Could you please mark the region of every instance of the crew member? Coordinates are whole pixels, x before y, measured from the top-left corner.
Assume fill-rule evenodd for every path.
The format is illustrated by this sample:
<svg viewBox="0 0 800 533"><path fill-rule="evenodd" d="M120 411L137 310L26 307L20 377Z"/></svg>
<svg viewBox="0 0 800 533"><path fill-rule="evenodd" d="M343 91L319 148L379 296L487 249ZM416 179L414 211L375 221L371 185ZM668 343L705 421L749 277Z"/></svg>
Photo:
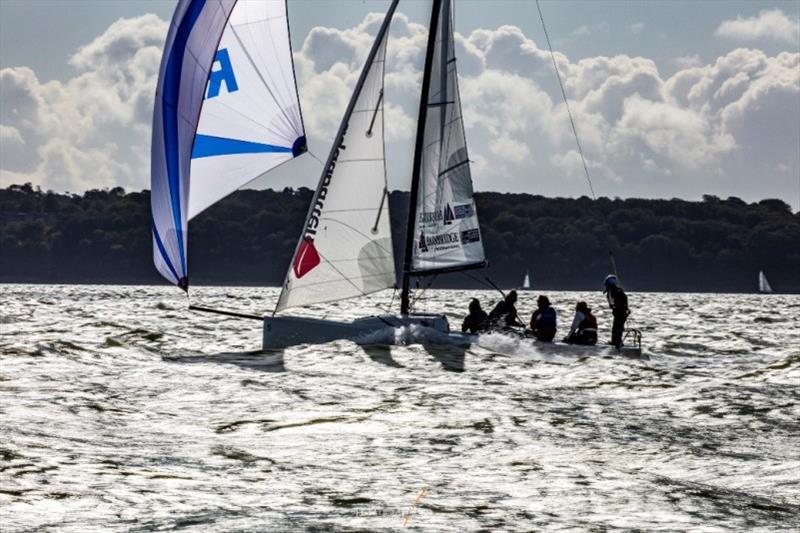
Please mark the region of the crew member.
<svg viewBox="0 0 800 533"><path fill-rule="evenodd" d="M537 309L533 312L530 322L530 328L535 338L540 341L551 342L556 335L557 325L557 314L555 309L551 307L550 302L547 296L540 295L537 300Z"/></svg>
<svg viewBox="0 0 800 533"><path fill-rule="evenodd" d="M615 275L608 275L604 281L604 291L613 314L612 335L611 344L618 349L621 347L625 323L629 314L628 299L617 278Z"/></svg>
<svg viewBox="0 0 800 533"><path fill-rule="evenodd" d="M579 301L576 305L574 318L569 332L566 338L564 338L564 342L572 344L593 345L597 343L597 321L585 301Z"/></svg>
<svg viewBox="0 0 800 533"><path fill-rule="evenodd" d="M517 311L515 307L517 300L517 294L515 290L512 290L496 305L489 315L489 321L492 328L501 329L520 327L525 327L519 320Z"/></svg>
<svg viewBox="0 0 800 533"><path fill-rule="evenodd" d="M489 315L481 309L479 299L473 298L469 305L469 313L465 318L462 325L462 332L474 334L488 330L489 326Z"/></svg>

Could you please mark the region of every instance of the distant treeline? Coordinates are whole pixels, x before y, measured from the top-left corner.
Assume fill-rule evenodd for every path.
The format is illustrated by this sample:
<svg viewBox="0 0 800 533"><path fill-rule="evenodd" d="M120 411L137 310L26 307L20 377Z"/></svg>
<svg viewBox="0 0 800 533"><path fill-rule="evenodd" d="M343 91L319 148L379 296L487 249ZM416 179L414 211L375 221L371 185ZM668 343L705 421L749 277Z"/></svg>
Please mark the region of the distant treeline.
<svg viewBox="0 0 800 533"><path fill-rule="evenodd" d="M771 199L749 204L737 198L704 197L703 201L629 199L547 198L540 196L486 192L475 194L489 269L470 273L481 281L487 275L501 287L520 285L526 269L530 269L535 289L597 289L610 268L609 250L613 251L623 283L629 290L754 292L758 270L763 269L777 292L800 292L800 213L795 215L784 201ZM80 195L44 192L23 184L0 189L0 282L93 283L162 283L152 264L150 196L148 191L125 193L124 189L92 190ZM307 188L278 190L239 190L190 222L189 254L191 284L279 285L283 280L313 193ZM409 193L397 191L391 193L390 204L396 256L400 273ZM438 276L433 287L478 287L477 282L459 273Z"/></svg>

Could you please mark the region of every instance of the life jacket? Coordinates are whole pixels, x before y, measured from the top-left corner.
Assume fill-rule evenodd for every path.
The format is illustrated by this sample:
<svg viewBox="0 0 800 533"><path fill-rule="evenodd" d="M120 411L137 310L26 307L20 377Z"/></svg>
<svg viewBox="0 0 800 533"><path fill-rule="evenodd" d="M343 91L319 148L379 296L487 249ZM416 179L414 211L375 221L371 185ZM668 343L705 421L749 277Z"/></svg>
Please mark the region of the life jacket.
<svg viewBox="0 0 800 533"><path fill-rule="evenodd" d="M611 287L607 293L607 299L610 307L613 311L622 312L628 312L628 299L626 294L621 288L615 287Z"/></svg>
<svg viewBox="0 0 800 533"><path fill-rule="evenodd" d="M557 325L557 314L554 308L550 307L547 307L543 309L538 309L534 312L534 316L532 318L532 329L538 330L540 331L555 332Z"/></svg>
<svg viewBox="0 0 800 533"><path fill-rule="evenodd" d="M491 312L488 317L493 327L503 327L512 325L516 322L518 315L514 305L502 300L495 307Z"/></svg>
<svg viewBox="0 0 800 533"><path fill-rule="evenodd" d="M482 310L477 308L477 311L472 311L465 319L462 325L462 331L468 331L472 334L487 330L489 326L489 316Z"/></svg>
<svg viewBox="0 0 800 533"><path fill-rule="evenodd" d="M596 318L593 314L589 313L583 313L584 317L580 323L577 329L577 334L582 335L585 333L593 333L595 336L597 333L597 322Z"/></svg>

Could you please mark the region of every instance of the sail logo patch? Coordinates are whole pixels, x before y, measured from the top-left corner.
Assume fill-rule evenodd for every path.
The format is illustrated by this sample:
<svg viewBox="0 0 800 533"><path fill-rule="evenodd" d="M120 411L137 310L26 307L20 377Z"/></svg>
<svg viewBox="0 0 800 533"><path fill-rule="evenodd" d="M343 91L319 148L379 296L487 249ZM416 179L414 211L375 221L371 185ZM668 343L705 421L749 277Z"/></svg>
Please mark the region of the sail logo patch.
<svg viewBox="0 0 800 533"><path fill-rule="evenodd" d="M451 224L455 217L452 209L449 203L447 203L443 210L443 224L447 225Z"/></svg>
<svg viewBox="0 0 800 533"><path fill-rule="evenodd" d="M454 217L457 219L462 219L471 217L475 215L475 211L472 203L468 204L454 205Z"/></svg>
<svg viewBox="0 0 800 533"><path fill-rule="evenodd" d="M209 73L208 91L206 98L209 99L219 96L222 83L224 82L228 93L232 93L238 91L238 85L231 63L227 47L217 51L212 68L218 65L219 69L213 70Z"/></svg>
<svg viewBox="0 0 800 533"><path fill-rule="evenodd" d="M440 209L430 212L421 212L419 215L419 222L422 224L429 224L440 223L444 225L450 225L454 220L458 220L468 218L475 216L475 210L473 204L454 204L452 205L448 202Z"/></svg>
<svg viewBox="0 0 800 533"><path fill-rule="evenodd" d="M293 270L296 278L300 279L320 264L321 260L312 240L303 239L293 261Z"/></svg>
<svg viewBox="0 0 800 533"><path fill-rule="evenodd" d="M460 233L460 239L462 244L467 244L481 241L480 240L480 234L478 228L466 230Z"/></svg>
<svg viewBox="0 0 800 533"><path fill-rule="evenodd" d="M429 236L425 236L424 232L420 232L420 237L418 241L418 247L421 252L428 252L431 247L436 251L440 251L443 249L450 249L455 243L456 245L460 242L459 233L447 233Z"/></svg>

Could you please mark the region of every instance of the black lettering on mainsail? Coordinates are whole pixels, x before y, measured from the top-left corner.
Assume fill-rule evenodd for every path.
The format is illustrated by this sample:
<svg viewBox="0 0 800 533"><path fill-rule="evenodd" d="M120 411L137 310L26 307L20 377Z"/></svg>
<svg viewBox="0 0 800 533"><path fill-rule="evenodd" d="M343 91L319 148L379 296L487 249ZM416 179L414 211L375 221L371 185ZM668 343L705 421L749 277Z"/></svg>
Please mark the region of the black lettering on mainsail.
<svg viewBox="0 0 800 533"><path fill-rule="evenodd" d="M313 243L324 207L327 194L337 162L341 152L347 148L343 141L347 130L348 124L344 124L341 136L342 140L331 155L330 161L323 178L312 210L304 232L303 238Z"/></svg>

